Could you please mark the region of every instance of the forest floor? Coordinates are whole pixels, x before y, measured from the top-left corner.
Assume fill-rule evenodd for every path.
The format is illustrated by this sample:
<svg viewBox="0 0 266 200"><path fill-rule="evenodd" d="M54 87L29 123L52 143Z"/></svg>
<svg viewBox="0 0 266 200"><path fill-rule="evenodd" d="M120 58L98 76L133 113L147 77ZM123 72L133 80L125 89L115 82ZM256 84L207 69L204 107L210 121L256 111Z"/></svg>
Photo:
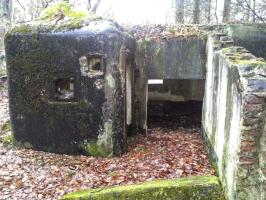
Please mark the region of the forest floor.
<svg viewBox="0 0 266 200"><path fill-rule="evenodd" d="M211 167L200 135L200 115L194 113L179 112L175 116L171 115L157 116L149 119L149 130L147 135L138 135L129 139L128 152L120 157L110 158L99 158L49 153L45 152L19 148L7 143L5 138L9 137L10 132L0 135L0 199L24 200L39 199L56 199L65 194L76 190L88 188L95 188L114 185L131 184L157 179L168 179L193 175L211 175L216 174ZM8 119L8 100L6 91L6 87L2 82L0 97L0 129Z"/></svg>

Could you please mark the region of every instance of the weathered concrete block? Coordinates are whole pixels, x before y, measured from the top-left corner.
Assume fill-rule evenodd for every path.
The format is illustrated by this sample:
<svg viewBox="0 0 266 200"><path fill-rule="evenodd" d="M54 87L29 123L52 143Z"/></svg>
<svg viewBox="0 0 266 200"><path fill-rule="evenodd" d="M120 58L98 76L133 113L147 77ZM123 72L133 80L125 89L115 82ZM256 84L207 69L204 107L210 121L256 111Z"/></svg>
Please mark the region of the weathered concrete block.
<svg viewBox="0 0 266 200"><path fill-rule="evenodd" d="M53 29L23 25L10 31L5 38L5 43L7 59L8 79L10 103L10 114L15 140L22 142L28 142L37 149L68 153L74 153L82 151L94 155L105 156L120 155L126 148L125 111L125 72L130 65L134 50L134 40L125 34L119 26L109 21L91 21L78 29L68 30Z"/></svg>

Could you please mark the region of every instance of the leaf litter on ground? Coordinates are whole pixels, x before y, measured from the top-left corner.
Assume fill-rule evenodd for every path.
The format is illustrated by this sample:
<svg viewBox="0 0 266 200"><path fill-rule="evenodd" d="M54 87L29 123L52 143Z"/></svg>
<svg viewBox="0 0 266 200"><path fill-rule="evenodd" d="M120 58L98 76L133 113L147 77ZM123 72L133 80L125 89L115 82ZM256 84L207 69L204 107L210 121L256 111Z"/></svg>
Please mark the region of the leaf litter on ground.
<svg viewBox="0 0 266 200"><path fill-rule="evenodd" d="M87 157L82 155L78 156L59 154L37 151L30 149L15 148L11 145L0 144L0 199L26 200L37 199L57 199L67 193L78 190L88 188L96 188L116 185L131 184L158 179L168 179L188 176L193 175L212 175L216 173L211 167L200 134L200 117L194 113L179 112L174 112L174 114L149 118L149 130L147 135L137 135L128 139L128 151L120 157L108 158ZM0 129L8 119L8 101L6 92L1 91L0 101L1 107L0 112Z"/></svg>

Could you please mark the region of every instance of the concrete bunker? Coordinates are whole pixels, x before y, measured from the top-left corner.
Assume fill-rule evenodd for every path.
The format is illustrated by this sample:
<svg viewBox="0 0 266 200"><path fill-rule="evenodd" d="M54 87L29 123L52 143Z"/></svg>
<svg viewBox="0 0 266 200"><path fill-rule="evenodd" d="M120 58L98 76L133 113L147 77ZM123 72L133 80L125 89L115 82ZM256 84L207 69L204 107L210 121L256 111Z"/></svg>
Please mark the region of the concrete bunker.
<svg viewBox="0 0 266 200"><path fill-rule="evenodd" d="M105 156L119 155L126 150L126 132L125 120L131 125L131 110L126 110L126 104L131 104L130 87L133 87L132 62L135 44L133 38L125 34L121 27L109 21L92 21L81 29L69 30L54 30L49 26L37 31L34 26L24 25L7 33L5 40L9 75L9 88L11 118L15 139L21 142L27 142L37 149L66 153L83 153L92 155Z"/></svg>
<svg viewBox="0 0 266 200"><path fill-rule="evenodd" d="M265 60L255 56L261 56L265 58L263 51L259 51L252 53L255 48L236 33L240 30L245 30L250 39L254 39L253 30L249 25L241 25L244 29L239 28L238 25L211 27L212 31L205 27L199 27L199 31L195 34L173 34L175 37L134 38L125 33L124 29L113 22L100 20L89 22L73 29L64 30L65 26L61 27L48 27L44 30L23 25L10 31L5 38L7 62L11 120L15 139L21 142L29 142L34 148L51 151L69 153L83 151L92 155L103 156L121 155L126 149L126 140L128 133L147 133L147 115L149 101L159 105L162 101L167 103L183 101L203 101L202 116L202 134L211 158L224 188L225 194L228 199L265 199L266 195L265 188L266 172L265 151L265 115L266 67ZM147 80L158 79L163 80L163 84L157 85L149 85ZM264 48L265 32L258 31L255 35L261 34L259 44ZM234 42L247 48L234 46Z"/></svg>

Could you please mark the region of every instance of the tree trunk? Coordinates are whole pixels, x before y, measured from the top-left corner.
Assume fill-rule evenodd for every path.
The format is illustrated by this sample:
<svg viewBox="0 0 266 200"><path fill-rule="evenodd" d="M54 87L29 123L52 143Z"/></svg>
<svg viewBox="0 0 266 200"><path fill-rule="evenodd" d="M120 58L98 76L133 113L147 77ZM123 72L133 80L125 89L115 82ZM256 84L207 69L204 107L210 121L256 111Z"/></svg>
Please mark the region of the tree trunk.
<svg viewBox="0 0 266 200"><path fill-rule="evenodd" d="M228 23L230 20L230 12L231 0L224 0L224 4L223 17L223 21L224 23Z"/></svg>
<svg viewBox="0 0 266 200"><path fill-rule="evenodd" d="M193 23L195 24L199 24L199 19L200 9L199 11L200 5L200 0L194 0L194 4L193 19Z"/></svg>
<svg viewBox="0 0 266 200"><path fill-rule="evenodd" d="M218 19L217 10L218 4L218 0L216 0L215 3L215 15L216 23L218 23Z"/></svg>
<svg viewBox="0 0 266 200"><path fill-rule="evenodd" d="M97 1L91 9L91 12L95 14L101 2L101 0L97 0Z"/></svg>
<svg viewBox="0 0 266 200"><path fill-rule="evenodd" d="M12 11L12 1L8 0L1 0L0 5L0 16L1 20L0 24L3 24L1 23L8 25L11 23Z"/></svg>
<svg viewBox="0 0 266 200"><path fill-rule="evenodd" d="M256 14L255 16L256 8L256 0L253 0L253 12L254 10L253 15L253 23L257 22L256 21Z"/></svg>
<svg viewBox="0 0 266 200"><path fill-rule="evenodd" d="M211 21L211 9L212 3L211 5L212 0L209 0L208 3L208 11L207 20L209 24Z"/></svg>
<svg viewBox="0 0 266 200"><path fill-rule="evenodd" d="M247 9L246 12L245 17L245 21L248 22L250 21L250 9ZM248 4L251 5L251 0L247 0Z"/></svg>
<svg viewBox="0 0 266 200"><path fill-rule="evenodd" d="M175 0L175 22L178 23L184 23L184 0Z"/></svg>

